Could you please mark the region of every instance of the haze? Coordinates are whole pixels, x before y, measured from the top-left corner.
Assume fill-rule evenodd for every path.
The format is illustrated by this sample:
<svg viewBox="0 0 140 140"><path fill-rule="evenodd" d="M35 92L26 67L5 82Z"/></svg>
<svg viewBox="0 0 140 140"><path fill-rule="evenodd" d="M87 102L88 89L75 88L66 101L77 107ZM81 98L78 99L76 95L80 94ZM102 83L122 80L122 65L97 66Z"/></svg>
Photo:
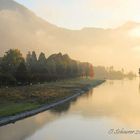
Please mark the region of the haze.
<svg viewBox="0 0 140 140"><path fill-rule="evenodd" d="M62 1L54 0L17 0L15 1L19 2L35 12L38 15L50 22L59 26L74 29L79 29L85 27L101 27L105 28L116 27L126 22L131 20L139 22L140 20L140 15L139 17L140 9L140 1L138 0L70 0L72 1L66 0L60 0Z"/></svg>
<svg viewBox="0 0 140 140"><path fill-rule="evenodd" d="M91 0L84 1L84 0L61 1L51 0L39 0L41 1L33 0L30 1L26 0L16 0L21 3L28 8L26 8L11 0L0 0L0 40L1 44L0 48L1 56L8 48L19 48L25 55L29 51L34 50L38 52L38 53L42 51L46 53L47 56L53 53L59 53L57 52L67 53L73 58L77 59L81 61L87 61L95 65L114 66L118 69L124 68L128 71L129 70L137 71L139 67L140 57L140 17L138 13L140 13L140 1L136 0L118 0L114 1L108 0L101 1ZM26 9L29 8L30 10ZM33 12L29 11L32 10Z"/></svg>

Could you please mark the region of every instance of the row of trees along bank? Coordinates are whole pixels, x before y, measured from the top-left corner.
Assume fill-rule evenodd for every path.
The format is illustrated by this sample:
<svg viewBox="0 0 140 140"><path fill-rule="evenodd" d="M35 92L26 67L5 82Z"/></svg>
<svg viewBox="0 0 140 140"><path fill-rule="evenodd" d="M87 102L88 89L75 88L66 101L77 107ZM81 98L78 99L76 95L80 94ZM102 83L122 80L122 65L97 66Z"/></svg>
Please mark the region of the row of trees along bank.
<svg viewBox="0 0 140 140"><path fill-rule="evenodd" d="M36 54L34 51L31 53L29 52L26 57L26 58L23 57L21 52L17 49L9 49L1 59L0 57L0 85L25 85L33 83L41 83L47 81L53 81L61 79L72 78L79 77L83 76L88 77L88 76L93 77L93 66L89 63L85 62L81 62L71 59L67 54L63 55L61 53L55 54L52 55L47 58L46 58L44 53L40 53L39 57L37 58Z"/></svg>

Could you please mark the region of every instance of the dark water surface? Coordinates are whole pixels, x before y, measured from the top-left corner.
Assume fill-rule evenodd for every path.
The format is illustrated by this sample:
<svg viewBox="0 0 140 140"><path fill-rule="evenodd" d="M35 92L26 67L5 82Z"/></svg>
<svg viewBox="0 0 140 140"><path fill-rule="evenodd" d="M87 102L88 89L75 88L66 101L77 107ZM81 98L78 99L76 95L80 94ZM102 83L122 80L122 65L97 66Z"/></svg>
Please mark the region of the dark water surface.
<svg viewBox="0 0 140 140"><path fill-rule="evenodd" d="M44 112L37 115L17 122L17 123L4 126L0 128L0 140L139 140L140 138L140 89L139 78L134 80L123 80L109 81L95 88L89 92L74 100L70 102L63 105L57 107L49 111ZM127 131L134 131L133 133L129 133L125 134L118 131L120 130Z"/></svg>

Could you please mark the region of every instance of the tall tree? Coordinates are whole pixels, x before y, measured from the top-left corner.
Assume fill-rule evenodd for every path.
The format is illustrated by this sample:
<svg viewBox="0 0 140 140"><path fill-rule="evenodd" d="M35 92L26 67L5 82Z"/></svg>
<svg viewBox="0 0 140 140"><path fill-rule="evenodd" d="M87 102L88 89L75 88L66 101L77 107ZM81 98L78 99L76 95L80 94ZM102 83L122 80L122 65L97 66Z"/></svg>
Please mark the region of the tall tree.
<svg viewBox="0 0 140 140"><path fill-rule="evenodd" d="M28 68L29 68L32 62L32 56L30 52L28 52L28 54L26 56L26 64Z"/></svg>
<svg viewBox="0 0 140 140"><path fill-rule="evenodd" d="M31 59L32 57L32 62L36 64L37 62L37 57L35 51L32 52L32 56Z"/></svg>
<svg viewBox="0 0 140 140"><path fill-rule="evenodd" d="M13 74L17 71L16 70L20 63L24 61L24 59L21 53L18 49L11 49L7 51L2 59L2 70Z"/></svg>
<svg viewBox="0 0 140 140"><path fill-rule="evenodd" d="M44 53L41 52L38 59L38 72L42 73L43 71L43 73L47 72L47 61Z"/></svg>
<svg viewBox="0 0 140 140"><path fill-rule="evenodd" d="M27 68L30 72L35 73L37 72L38 68L38 64L37 57L35 52L34 50L31 54L29 51L26 57L26 62Z"/></svg>
<svg viewBox="0 0 140 140"><path fill-rule="evenodd" d="M18 67L16 73L16 75L15 75L18 82L25 83L27 82L29 77L28 76L27 68L26 67L25 62L21 62Z"/></svg>
<svg viewBox="0 0 140 140"><path fill-rule="evenodd" d="M38 63L41 65L46 65L46 59L45 54L41 52L38 59Z"/></svg>

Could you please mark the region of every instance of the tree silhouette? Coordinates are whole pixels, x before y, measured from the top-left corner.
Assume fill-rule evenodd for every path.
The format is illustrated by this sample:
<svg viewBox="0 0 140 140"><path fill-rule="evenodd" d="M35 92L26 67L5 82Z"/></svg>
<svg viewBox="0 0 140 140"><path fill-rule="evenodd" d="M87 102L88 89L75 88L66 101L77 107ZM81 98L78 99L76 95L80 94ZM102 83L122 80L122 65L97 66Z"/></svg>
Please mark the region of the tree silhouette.
<svg viewBox="0 0 140 140"><path fill-rule="evenodd" d="M5 71L13 74L17 71L16 70L20 63L24 61L24 57L23 59L21 52L17 49L9 49L11 50L7 51L2 59L2 64L1 64L3 72L4 71L5 73Z"/></svg>
<svg viewBox="0 0 140 140"><path fill-rule="evenodd" d="M29 78L28 75L27 69L25 65L25 62L21 62L18 67L16 73L16 79L18 82L25 83L27 82Z"/></svg>
<svg viewBox="0 0 140 140"><path fill-rule="evenodd" d="M72 59L66 54L64 55L61 54L63 53L54 54L50 56L46 59L45 55L42 51L40 54L38 58L38 60L35 52L34 50L31 54L29 51L26 57L26 62L24 59L20 51L16 49L10 49L10 50L6 52L4 56L1 60L0 63L0 81L2 81L1 79L7 75L10 75L8 76L11 81L15 81L18 85L20 82L21 86L23 84L31 83L29 82L35 83L48 81L52 81L62 79L76 77L83 77L81 76L88 77L93 77L94 73L93 72L93 66L90 64L86 62L83 63ZM8 84L8 80L7 80L3 82ZM5 78L5 79L9 79L8 78Z"/></svg>

